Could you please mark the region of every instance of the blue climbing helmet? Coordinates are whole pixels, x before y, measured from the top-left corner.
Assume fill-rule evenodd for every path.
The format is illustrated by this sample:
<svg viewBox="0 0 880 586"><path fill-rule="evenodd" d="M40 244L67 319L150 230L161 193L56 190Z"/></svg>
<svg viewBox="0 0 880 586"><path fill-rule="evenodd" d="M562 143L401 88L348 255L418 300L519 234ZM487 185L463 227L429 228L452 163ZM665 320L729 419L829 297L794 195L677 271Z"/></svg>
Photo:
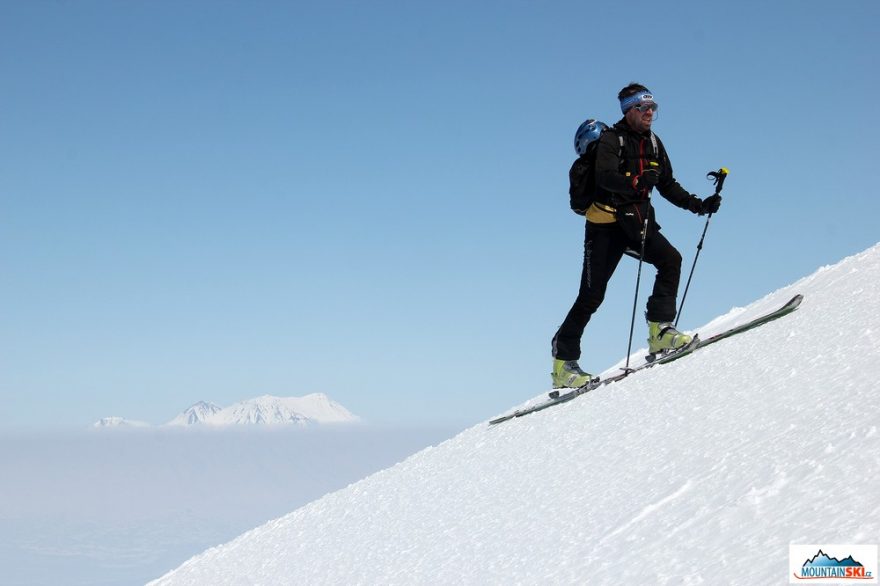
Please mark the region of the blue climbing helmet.
<svg viewBox="0 0 880 586"><path fill-rule="evenodd" d="M590 143L599 138L603 130L609 127L602 122L594 119L588 119L579 126L576 132L574 140L574 148L578 155L582 155L586 153L587 147Z"/></svg>

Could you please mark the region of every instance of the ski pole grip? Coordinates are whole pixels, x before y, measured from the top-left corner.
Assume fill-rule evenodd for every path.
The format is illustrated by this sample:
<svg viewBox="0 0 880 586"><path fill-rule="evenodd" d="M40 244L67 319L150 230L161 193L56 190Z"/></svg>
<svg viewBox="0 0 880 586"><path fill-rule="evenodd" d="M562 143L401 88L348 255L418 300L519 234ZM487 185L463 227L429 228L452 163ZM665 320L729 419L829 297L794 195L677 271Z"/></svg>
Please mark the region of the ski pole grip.
<svg viewBox="0 0 880 586"><path fill-rule="evenodd" d="M720 194L726 177L729 173L727 168L722 167L717 171L712 171L707 174L707 178L713 179L716 187L715 194Z"/></svg>

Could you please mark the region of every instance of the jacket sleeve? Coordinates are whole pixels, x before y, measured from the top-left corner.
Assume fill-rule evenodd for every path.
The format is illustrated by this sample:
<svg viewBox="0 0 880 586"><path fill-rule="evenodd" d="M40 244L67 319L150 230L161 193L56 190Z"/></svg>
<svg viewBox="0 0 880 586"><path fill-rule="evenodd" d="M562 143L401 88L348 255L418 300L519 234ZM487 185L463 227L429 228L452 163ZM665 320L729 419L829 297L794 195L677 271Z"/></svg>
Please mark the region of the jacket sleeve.
<svg viewBox="0 0 880 586"><path fill-rule="evenodd" d="M596 174L596 184L599 189L616 194L622 195L624 199L631 199L637 196L632 184L632 179L621 173L620 144L618 134L610 130L602 133L597 147L595 168Z"/></svg>
<svg viewBox="0 0 880 586"><path fill-rule="evenodd" d="M672 166L662 142L657 137L659 154L662 171L657 187L658 192L666 199L678 207L685 209L692 210L694 200L698 199L683 188L674 178Z"/></svg>

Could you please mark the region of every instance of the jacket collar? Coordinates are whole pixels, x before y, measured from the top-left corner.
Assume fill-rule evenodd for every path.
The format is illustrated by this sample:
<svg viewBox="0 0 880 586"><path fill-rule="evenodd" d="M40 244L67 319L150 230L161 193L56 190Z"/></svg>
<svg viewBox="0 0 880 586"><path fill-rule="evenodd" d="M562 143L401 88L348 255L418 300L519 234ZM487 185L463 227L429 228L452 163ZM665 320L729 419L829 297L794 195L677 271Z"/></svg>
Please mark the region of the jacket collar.
<svg viewBox="0 0 880 586"><path fill-rule="evenodd" d="M651 130L641 133L634 130L628 123L624 117L614 124L613 128L618 131L622 133L626 133L638 137L642 137L646 138L651 136L652 132Z"/></svg>

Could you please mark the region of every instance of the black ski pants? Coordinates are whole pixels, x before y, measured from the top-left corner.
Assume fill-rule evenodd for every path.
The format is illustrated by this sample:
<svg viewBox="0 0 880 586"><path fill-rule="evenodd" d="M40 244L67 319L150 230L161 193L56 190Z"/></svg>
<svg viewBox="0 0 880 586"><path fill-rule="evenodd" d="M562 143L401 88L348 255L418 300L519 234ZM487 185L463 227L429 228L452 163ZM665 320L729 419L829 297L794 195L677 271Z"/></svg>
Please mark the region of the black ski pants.
<svg viewBox="0 0 880 586"><path fill-rule="evenodd" d="M553 357L563 360L578 360L581 355L581 337L590 318L603 301L608 283L627 248L637 251L641 249L641 242L630 239L616 223L606 224L595 224L587 222L585 232L584 258L579 293L574 303L553 339ZM676 314L676 300L680 277L682 259L680 254L659 231L653 221L645 242L644 261L657 269L653 291L647 302L647 320L659 322L672 322Z"/></svg>

